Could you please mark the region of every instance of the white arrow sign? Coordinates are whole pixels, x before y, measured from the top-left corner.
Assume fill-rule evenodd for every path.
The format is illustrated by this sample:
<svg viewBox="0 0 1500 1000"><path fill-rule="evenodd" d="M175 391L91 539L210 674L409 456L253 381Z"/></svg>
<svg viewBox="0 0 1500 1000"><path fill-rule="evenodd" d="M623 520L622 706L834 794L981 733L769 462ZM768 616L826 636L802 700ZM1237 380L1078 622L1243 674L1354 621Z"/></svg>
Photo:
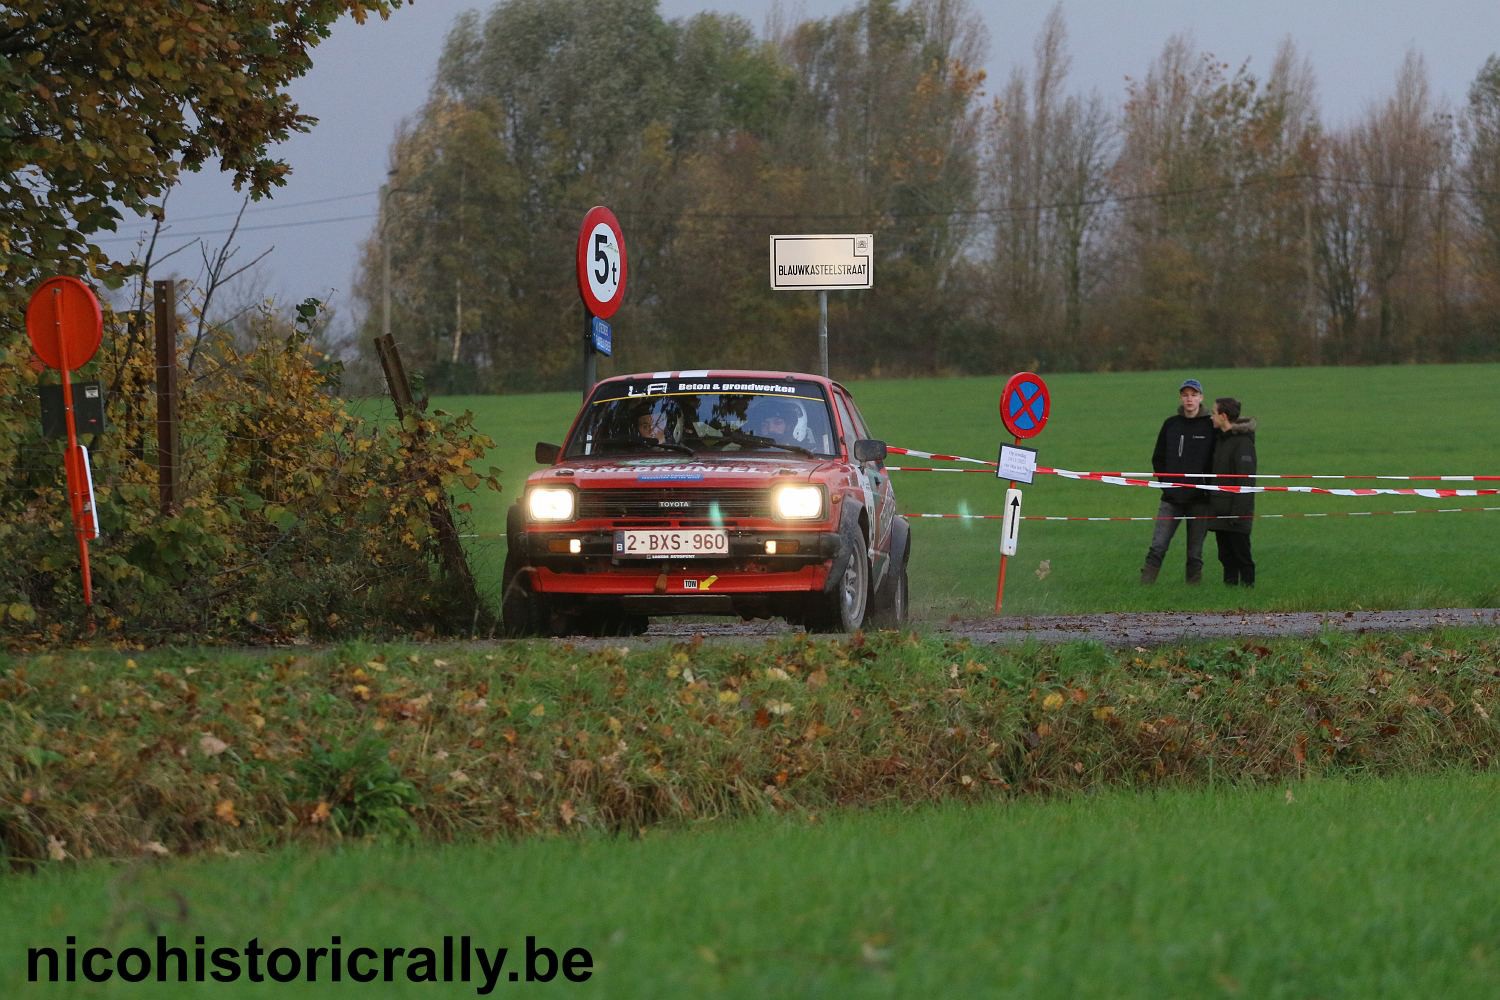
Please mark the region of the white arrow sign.
<svg viewBox="0 0 1500 1000"><path fill-rule="evenodd" d="M1019 525L1021 517L1021 490L1011 488L1006 491L1004 515L1004 526L1001 549L1001 555L1012 556L1016 554Z"/></svg>

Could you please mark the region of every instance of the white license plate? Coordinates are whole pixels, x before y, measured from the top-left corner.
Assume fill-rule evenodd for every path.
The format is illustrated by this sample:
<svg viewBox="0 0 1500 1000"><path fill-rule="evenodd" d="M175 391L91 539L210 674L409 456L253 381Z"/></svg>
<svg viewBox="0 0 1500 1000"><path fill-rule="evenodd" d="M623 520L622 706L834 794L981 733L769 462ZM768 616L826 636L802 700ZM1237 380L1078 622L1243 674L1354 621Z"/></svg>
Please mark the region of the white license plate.
<svg viewBox="0 0 1500 1000"><path fill-rule="evenodd" d="M674 558L727 555L729 551L728 533L723 530L706 529L702 530L617 530L614 534L614 552L617 557Z"/></svg>

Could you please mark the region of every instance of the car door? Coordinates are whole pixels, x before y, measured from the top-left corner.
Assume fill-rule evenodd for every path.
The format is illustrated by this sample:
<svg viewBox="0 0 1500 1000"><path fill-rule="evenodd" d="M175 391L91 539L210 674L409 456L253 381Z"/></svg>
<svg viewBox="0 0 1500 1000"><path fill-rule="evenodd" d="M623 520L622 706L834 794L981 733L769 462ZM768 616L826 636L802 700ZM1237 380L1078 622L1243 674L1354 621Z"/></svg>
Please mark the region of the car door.
<svg viewBox="0 0 1500 1000"><path fill-rule="evenodd" d="M851 463L857 470L871 524L872 581L882 580L890 555L890 538L896 512L893 491L883 461L856 463L853 459L853 441L871 436L859 410L848 393L838 386L835 395L841 420L846 426L846 443Z"/></svg>

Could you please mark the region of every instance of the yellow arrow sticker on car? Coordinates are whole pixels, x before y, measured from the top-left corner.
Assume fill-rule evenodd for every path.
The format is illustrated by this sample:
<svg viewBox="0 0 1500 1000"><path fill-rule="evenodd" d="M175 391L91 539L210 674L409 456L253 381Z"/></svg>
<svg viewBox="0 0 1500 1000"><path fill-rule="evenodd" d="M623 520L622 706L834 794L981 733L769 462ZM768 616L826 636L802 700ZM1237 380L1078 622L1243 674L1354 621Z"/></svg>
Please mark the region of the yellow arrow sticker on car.
<svg viewBox="0 0 1500 1000"><path fill-rule="evenodd" d="M713 575L699 582L699 589L703 591L709 590L714 582L718 579L717 575Z"/></svg>

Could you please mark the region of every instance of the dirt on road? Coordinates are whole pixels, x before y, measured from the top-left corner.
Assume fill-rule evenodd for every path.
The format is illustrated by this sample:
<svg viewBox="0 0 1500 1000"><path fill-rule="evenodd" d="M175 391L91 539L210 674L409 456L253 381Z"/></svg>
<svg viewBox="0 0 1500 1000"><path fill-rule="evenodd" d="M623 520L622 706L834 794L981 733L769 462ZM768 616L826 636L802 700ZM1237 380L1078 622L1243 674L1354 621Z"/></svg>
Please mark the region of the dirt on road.
<svg viewBox="0 0 1500 1000"><path fill-rule="evenodd" d="M1257 613L1217 612L1156 613L1107 613L1082 615L963 619L928 625L914 621L913 626L940 637L962 638L975 643L1020 645L1028 641L1047 643L1093 641L1112 646L1154 646L1202 640L1315 635L1326 630L1350 633L1420 631L1442 628L1500 626L1500 609L1447 609ZM702 635L706 640L739 641L773 638L802 631L777 620L726 624L657 619L646 634L628 640L633 644L672 643ZM572 640L576 643L618 644L620 640Z"/></svg>

